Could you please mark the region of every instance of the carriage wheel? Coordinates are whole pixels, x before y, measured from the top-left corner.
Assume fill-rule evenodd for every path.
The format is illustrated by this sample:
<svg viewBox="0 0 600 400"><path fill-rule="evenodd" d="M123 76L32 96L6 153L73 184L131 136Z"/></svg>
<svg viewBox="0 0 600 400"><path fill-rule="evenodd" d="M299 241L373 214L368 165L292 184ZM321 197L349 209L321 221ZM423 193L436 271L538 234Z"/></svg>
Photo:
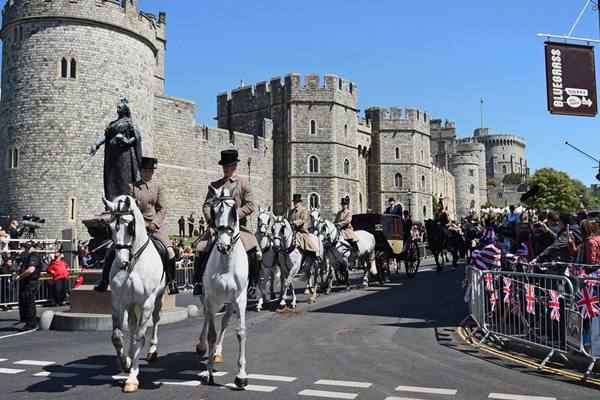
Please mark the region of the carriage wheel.
<svg viewBox="0 0 600 400"><path fill-rule="evenodd" d="M380 285L384 286L389 275L390 270L389 265L389 256L384 251L379 251L376 255L376 259L377 279Z"/></svg>
<svg viewBox="0 0 600 400"><path fill-rule="evenodd" d="M345 284L347 275L348 275L348 271L344 266L342 263L337 263L334 268L335 275L336 279L338 285L342 285Z"/></svg>
<svg viewBox="0 0 600 400"><path fill-rule="evenodd" d="M405 269L406 273L409 278L414 278L417 274L420 263L420 256L419 249L415 242L411 241L408 245L403 255L405 263Z"/></svg>

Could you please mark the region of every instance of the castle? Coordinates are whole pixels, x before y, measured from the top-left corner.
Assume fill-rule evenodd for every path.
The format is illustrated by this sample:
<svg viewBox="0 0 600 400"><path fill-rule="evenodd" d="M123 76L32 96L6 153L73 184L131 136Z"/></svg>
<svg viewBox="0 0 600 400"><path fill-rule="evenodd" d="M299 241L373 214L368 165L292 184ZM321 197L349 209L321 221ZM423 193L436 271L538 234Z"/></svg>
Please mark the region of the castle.
<svg viewBox="0 0 600 400"><path fill-rule="evenodd" d="M116 118L115 107L118 98L128 98L133 117L142 132L144 155L157 157L160 165L155 178L166 185L170 228L175 233L179 215L199 214L208 184L222 175L217 162L220 150L234 146L240 153L239 173L255 187L258 203L282 215L290 205L292 193L302 193L307 206L319 207L324 215L332 218L342 196L349 195L353 212L383 211L389 197L395 197L417 222L433 216L433 198L444 198L451 215L464 216L472 199L478 206L487 202L486 178L498 178L510 172L527 172L524 140L516 136L490 134L489 130L479 129L471 139L457 139L454 125L430 117L424 110L370 107L359 117L357 84L333 75L291 74L217 95L217 128L195 124L195 103L164 94L164 66L166 43L166 13L156 15L137 11L137 0L9 0L4 7L0 36L3 42L0 114L0 181L7 190L0 191L0 213L18 216L31 212L48 220L41 234L70 236L70 232L86 235L80 221L101 212L103 149L83 168L79 168L95 138L102 135L107 124Z"/></svg>

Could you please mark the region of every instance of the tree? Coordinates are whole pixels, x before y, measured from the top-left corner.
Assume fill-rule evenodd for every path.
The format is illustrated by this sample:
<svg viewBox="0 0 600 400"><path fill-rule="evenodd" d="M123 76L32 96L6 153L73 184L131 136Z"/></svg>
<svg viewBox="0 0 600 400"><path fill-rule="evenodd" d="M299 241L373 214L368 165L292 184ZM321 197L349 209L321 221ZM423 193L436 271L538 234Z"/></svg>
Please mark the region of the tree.
<svg viewBox="0 0 600 400"><path fill-rule="evenodd" d="M508 173L510 174L506 174L503 178L502 181L504 184L519 185L523 182L524 177L522 174L516 173Z"/></svg>
<svg viewBox="0 0 600 400"><path fill-rule="evenodd" d="M541 210L548 209L560 212L574 212L579 206L580 202L574 182L566 173L549 168L543 168L538 170L529 180L530 186L539 185L540 189L537 195L525 202L529 208Z"/></svg>
<svg viewBox="0 0 600 400"><path fill-rule="evenodd" d="M587 209L594 208L594 200L588 187L584 183L576 179L572 180L575 190L576 194L582 205Z"/></svg>
<svg viewBox="0 0 600 400"><path fill-rule="evenodd" d="M492 178L491 178L487 180L487 186L490 187L498 187L499 185L498 181Z"/></svg>

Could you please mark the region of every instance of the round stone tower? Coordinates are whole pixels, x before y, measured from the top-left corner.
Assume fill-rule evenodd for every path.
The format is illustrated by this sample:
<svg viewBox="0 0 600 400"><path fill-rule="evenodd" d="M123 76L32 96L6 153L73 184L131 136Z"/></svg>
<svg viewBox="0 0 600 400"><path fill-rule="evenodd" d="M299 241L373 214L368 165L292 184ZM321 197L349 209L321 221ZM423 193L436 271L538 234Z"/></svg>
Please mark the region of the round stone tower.
<svg viewBox="0 0 600 400"><path fill-rule="evenodd" d="M474 138L485 146L486 158L486 174L488 178L492 178L500 182L505 175L512 173L527 175L527 162L525 158L525 149L526 145L524 137L510 134L492 134L488 128L481 128L474 131Z"/></svg>
<svg viewBox="0 0 600 400"><path fill-rule="evenodd" d="M456 141L454 154L451 158L449 167L455 177L456 187L456 211L459 218L466 216L469 210L471 202L474 201L477 209L487 202L485 166L485 148L483 144L471 139L461 139Z"/></svg>
<svg viewBox="0 0 600 400"><path fill-rule="evenodd" d="M80 168L94 139L103 135L106 125L116 118L116 103L121 98L128 98L133 118L141 130L144 155L153 155L152 125L155 94L163 91L163 64L165 44L165 14L161 13L158 19L151 14L137 13L137 0L9 0L4 7L1 37L3 42L0 117L0 179L10 190L0 191L1 211L16 216L31 212L48 220L42 233L55 237L62 230L76 226L75 222L92 215L101 209L103 149L84 168Z"/></svg>

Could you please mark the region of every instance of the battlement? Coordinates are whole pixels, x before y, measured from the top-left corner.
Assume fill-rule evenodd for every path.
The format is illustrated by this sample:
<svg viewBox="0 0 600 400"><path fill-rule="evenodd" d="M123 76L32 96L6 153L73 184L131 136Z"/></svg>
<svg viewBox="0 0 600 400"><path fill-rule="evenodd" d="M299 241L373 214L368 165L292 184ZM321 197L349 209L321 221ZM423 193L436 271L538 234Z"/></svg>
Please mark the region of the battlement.
<svg viewBox="0 0 600 400"><path fill-rule="evenodd" d="M475 136L474 138L478 141L486 146L494 147L495 146L514 146L525 147L526 143L525 138L517 135L507 134L499 134L494 133L481 136Z"/></svg>
<svg viewBox="0 0 600 400"><path fill-rule="evenodd" d="M365 111L366 121L373 126L373 130L413 130L428 134L430 133L430 117L427 113L417 109L411 108L404 109L396 107L391 107L388 109L381 107L372 107Z"/></svg>
<svg viewBox="0 0 600 400"><path fill-rule="evenodd" d="M454 128L456 124L452 121L448 121L447 118L442 124L442 119L438 118L436 118L430 120L430 126L433 131L433 129L437 129Z"/></svg>
<svg viewBox="0 0 600 400"><path fill-rule="evenodd" d="M12 25L44 20L51 20L70 21L74 23L81 23L92 22L98 25L126 31L133 36L137 37L144 41L157 53L161 47L157 42L166 40L166 13L160 12L157 18L154 14L143 12L137 12L137 0L8 0L2 11L2 39L6 40L6 32Z"/></svg>

